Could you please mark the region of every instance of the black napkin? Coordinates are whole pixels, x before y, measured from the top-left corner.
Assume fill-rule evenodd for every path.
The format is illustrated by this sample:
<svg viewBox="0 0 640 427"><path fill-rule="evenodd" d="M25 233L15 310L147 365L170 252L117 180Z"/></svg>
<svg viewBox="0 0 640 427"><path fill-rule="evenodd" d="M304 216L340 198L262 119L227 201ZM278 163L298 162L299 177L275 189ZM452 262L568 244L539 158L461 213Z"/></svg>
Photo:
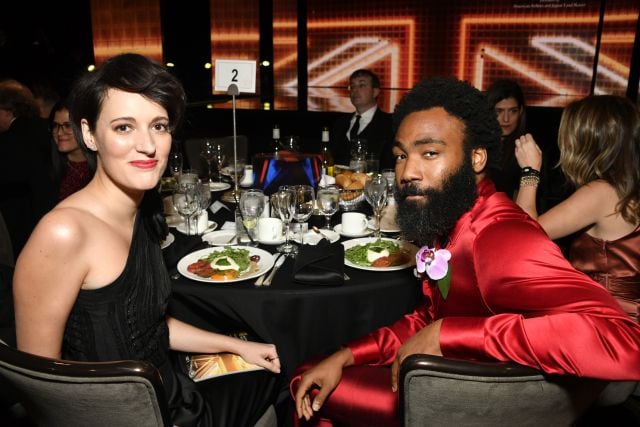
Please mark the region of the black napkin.
<svg viewBox="0 0 640 427"><path fill-rule="evenodd" d="M344 284L344 247L340 242L330 243L327 239L322 239L316 246L306 245L301 245L296 258L294 268L294 282L301 284L333 286L338 286Z"/></svg>

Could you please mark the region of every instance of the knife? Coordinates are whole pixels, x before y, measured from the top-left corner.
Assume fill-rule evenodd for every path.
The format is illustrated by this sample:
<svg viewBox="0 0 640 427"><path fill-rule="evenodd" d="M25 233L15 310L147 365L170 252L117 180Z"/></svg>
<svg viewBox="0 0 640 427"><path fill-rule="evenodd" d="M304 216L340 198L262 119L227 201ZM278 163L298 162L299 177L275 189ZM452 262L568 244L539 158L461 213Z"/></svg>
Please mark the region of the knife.
<svg viewBox="0 0 640 427"><path fill-rule="evenodd" d="M283 256L283 254L279 252L276 256L276 260L269 270L264 272L256 281L254 284L256 286L262 286L265 279L270 273L272 268L274 268L279 258Z"/></svg>
<svg viewBox="0 0 640 427"><path fill-rule="evenodd" d="M275 275L275 274L282 264L283 264L287 257L286 255L283 255L279 258L278 258L272 270L266 278L263 283L264 286L270 286L272 280Z"/></svg>

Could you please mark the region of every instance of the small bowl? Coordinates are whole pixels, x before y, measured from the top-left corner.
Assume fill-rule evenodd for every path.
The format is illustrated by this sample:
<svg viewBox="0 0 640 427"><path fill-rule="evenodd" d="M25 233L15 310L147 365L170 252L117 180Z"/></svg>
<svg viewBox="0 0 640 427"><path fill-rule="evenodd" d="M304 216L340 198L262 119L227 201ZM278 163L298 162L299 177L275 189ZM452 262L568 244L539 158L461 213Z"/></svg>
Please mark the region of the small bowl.
<svg viewBox="0 0 640 427"><path fill-rule="evenodd" d="M343 211L347 211L354 210L364 199L364 189L340 189L340 198L339 205Z"/></svg>

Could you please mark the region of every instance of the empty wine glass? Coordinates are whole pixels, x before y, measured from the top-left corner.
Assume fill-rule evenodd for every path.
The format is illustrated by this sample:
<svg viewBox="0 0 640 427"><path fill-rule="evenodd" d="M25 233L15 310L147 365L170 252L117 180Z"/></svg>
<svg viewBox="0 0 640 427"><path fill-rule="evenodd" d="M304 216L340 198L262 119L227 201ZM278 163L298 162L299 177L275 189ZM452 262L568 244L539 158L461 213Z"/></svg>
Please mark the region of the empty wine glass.
<svg viewBox="0 0 640 427"><path fill-rule="evenodd" d="M375 237L380 237L381 217L382 212L386 204L387 196L387 180L382 174L373 174L370 179L365 184L365 197L369 204L372 206L376 220L376 224Z"/></svg>
<svg viewBox="0 0 640 427"><path fill-rule="evenodd" d="M213 182L212 177L212 163L216 162L217 155L215 147L217 145L211 140L205 140L202 146L201 150L200 155L207 163L208 184Z"/></svg>
<svg viewBox="0 0 640 427"><path fill-rule="evenodd" d="M184 220L187 234L189 234L191 228L190 225L190 217L196 212L199 207L199 205L196 194L196 183L180 183L177 187L172 196L172 201L175 209Z"/></svg>
<svg viewBox="0 0 640 427"><path fill-rule="evenodd" d="M196 211L193 216L194 216L196 220L195 227L195 234L199 234L206 230L206 224L202 230L199 229L200 226L199 221L203 211L206 215L207 210L210 205L212 200L211 195L211 191L208 183L202 183L198 182L195 186L195 195L198 205ZM189 230L189 234L191 234L191 230ZM204 222L207 224L207 221Z"/></svg>
<svg viewBox="0 0 640 427"><path fill-rule="evenodd" d="M293 218L297 223L301 224L307 221L312 216L315 200L313 187L307 185L296 185L292 186L295 196ZM304 243L304 231L302 225L299 226L301 243Z"/></svg>
<svg viewBox="0 0 640 427"><path fill-rule="evenodd" d="M285 234L285 243L276 248L278 252L288 255L295 255L297 252L297 247L289 241L289 230L291 221L293 217L295 198L296 197L294 191L289 187L280 187L278 191L273 194L272 200L275 202L273 206L278 215L285 225L286 229Z"/></svg>
<svg viewBox="0 0 640 427"><path fill-rule="evenodd" d="M334 186L329 186L324 188L320 188L317 193L317 197L319 208L325 217L326 221L326 228L330 230L331 229L330 225L331 217L338 211L339 207L340 193L338 188Z"/></svg>
<svg viewBox="0 0 640 427"><path fill-rule="evenodd" d="M239 202L239 208L241 224L236 224L236 227L242 226L243 228L251 238L251 243L257 245L257 222L265 207L264 193L260 190L256 189L251 189L242 192Z"/></svg>
<svg viewBox="0 0 640 427"><path fill-rule="evenodd" d="M171 150L169 155L168 162L169 169L171 176L177 179L182 172L183 166L183 158L182 154L178 148L176 148Z"/></svg>

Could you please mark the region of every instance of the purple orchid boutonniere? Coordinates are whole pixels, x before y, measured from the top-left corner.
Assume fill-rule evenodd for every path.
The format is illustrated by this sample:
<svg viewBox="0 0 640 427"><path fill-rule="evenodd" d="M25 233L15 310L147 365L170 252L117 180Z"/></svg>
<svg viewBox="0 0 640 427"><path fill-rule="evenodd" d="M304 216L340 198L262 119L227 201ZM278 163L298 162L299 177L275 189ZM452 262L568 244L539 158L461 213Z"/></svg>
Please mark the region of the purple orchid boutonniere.
<svg viewBox="0 0 640 427"><path fill-rule="evenodd" d="M448 262L451 258L451 254L448 250L431 248L424 246L416 254L416 271L419 273L425 273L431 279L436 281L439 289L444 299L446 299L449 291L451 276L451 271Z"/></svg>

